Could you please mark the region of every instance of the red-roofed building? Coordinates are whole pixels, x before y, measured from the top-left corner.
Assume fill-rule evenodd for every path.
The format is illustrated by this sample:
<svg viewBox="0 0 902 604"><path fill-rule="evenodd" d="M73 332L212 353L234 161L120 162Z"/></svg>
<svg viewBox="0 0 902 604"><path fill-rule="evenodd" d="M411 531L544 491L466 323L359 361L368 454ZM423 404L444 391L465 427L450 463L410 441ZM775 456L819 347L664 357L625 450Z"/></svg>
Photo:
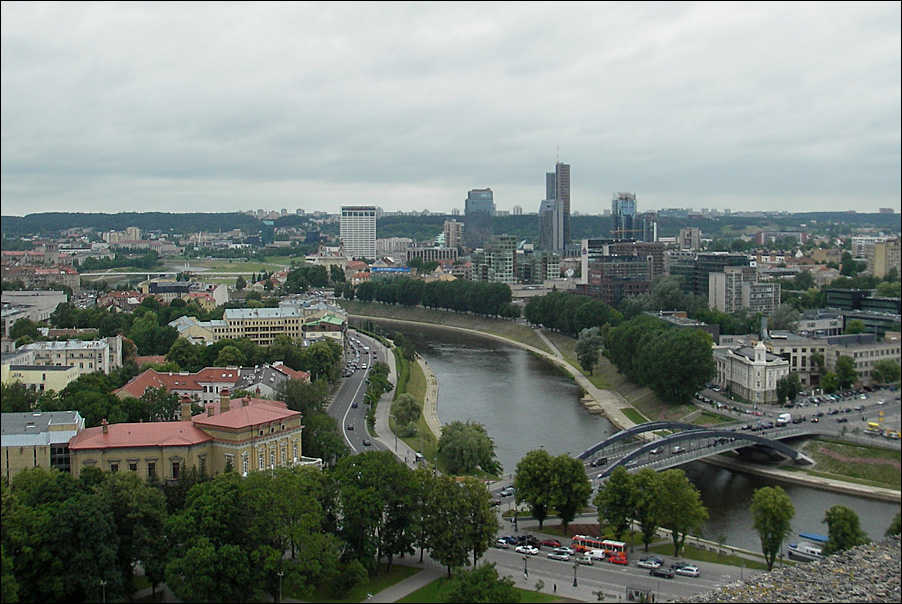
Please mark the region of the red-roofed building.
<svg viewBox="0 0 902 604"><path fill-rule="evenodd" d="M120 398L134 397L139 398L150 388L165 388L168 392L177 394L181 397L186 396L204 405L217 401L220 393L223 389L233 389L240 378L240 370L236 367L226 367L224 368L206 368L196 373L184 372L161 372L151 369L146 370L131 380L121 388L112 392Z"/></svg>
<svg viewBox="0 0 902 604"><path fill-rule="evenodd" d="M193 467L209 475L233 469L245 475L250 471L300 464L322 466L321 459L303 458L301 447L302 424L300 412L289 410L284 402L253 398L231 400L229 389L224 389L219 403L220 413L215 413L212 405L208 407L207 412L178 422L160 422L107 424L105 420L101 426L83 430L69 441L71 471L76 478L84 467L96 467L105 471L133 471L144 477L156 476L168 480L178 479L183 471ZM183 397L183 408L190 406L190 400Z"/></svg>
<svg viewBox="0 0 902 604"><path fill-rule="evenodd" d="M182 397L186 396L203 406L218 405L220 394L224 388L231 391L242 390L268 396L272 395L280 384L289 379L298 379L310 382L309 372L293 370L278 361L271 364L267 364L251 367L242 367L206 368L196 373L182 372L161 372L151 369L144 371L113 393L122 398L132 397L139 398L150 388L163 388Z"/></svg>

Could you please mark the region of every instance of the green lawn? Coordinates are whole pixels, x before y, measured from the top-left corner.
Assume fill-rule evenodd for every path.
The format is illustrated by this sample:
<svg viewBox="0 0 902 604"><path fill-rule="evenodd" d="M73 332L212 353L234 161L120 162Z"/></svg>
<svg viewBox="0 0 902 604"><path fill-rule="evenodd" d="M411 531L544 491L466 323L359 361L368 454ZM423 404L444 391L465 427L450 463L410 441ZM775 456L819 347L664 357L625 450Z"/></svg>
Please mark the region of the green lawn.
<svg viewBox="0 0 902 604"><path fill-rule="evenodd" d="M816 461L816 466L805 471L813 475L857 482L863 484L898 490L902 487L902 475L900 471L902 456L898 450L856 445L821 439L816 439L805 444L804 453Z"/></svg>
<svg viewBox="0 0 902 604"><path fill-rule="evenodd" d="M386 564L379 564L379 575L371 575L369 582L359 587L349 590L339 599L332 596L328 588L321 588L311 593L294 593L284 592L283 597L309 602L322 603L348 603L365 601L368 593L377 593L418 573L421 569L393 564L389 574L385 574Z"/></svg>
<svg viewBox="0 0 902 604"><path fill-rule="evenodd" d="M443 577L396 601L403 603L419 603L426 604L443 602L440 596L442 588L447 579ZM535 589L536 582L530 581L533 590L529 590L520 588L515 588L520 597L520 602L529 603L560 602L569 600L560 598L551 593L545 593L545 591L550 591L553 586L545 584L542 587L544 591L540 592ZM522 577L517 581L522 583Z"/></svg>

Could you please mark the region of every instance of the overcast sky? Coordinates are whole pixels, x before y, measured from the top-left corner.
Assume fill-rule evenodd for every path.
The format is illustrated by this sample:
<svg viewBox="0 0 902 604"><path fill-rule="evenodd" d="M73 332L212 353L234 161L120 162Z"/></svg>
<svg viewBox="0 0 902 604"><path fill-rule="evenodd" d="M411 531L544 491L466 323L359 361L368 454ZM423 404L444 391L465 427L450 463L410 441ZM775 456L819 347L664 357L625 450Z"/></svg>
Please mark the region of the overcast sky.
<svg viewBox="0 0 902 604"><path fill-rule="evenodd" d="M636 193L640 211L672 207L795 211L900 209L900 30L900 2L810 3L397 3L26 3L2 2L2 213L125 211L218 212L261 208L337 212L341 205L374 204L388 211L463 209L468 189L491 187L499 210L537 211L556 160L572 165L572 211L600 215L617 191Z"/></svg>

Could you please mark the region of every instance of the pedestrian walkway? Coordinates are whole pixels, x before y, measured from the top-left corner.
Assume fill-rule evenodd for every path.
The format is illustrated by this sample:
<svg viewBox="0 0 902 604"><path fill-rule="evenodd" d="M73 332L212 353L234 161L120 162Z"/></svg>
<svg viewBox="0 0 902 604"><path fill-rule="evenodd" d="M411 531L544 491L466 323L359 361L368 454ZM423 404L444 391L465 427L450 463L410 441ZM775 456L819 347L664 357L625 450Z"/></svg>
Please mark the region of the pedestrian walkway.
<svg viewBox="0 0 902 604"><path fill-rule="evenodd" d="M397 437L390 428L391 405L395 394L394 390L397 386L397 369L394 355L390 347L379 343L378 347L380 357L384 359L389 368L388 380L393 386L393 390L382 395L376 408L374 429L375 434L370 436L380 443L388 450L392 451L398 459L412 468L416 467L416 452L403 440ZM437 382L436 382L435 390L437 394ZM431 380L436 381L433 375Z"/></svg>

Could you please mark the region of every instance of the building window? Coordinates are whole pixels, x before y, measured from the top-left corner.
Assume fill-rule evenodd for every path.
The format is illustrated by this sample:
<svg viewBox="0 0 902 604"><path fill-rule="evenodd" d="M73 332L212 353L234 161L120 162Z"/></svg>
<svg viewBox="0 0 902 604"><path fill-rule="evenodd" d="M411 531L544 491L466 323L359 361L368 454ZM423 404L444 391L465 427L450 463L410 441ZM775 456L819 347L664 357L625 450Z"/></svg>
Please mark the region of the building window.
<svg viewBox="0 0 902 604"><path fill-rule="evenodd" d="M265 449L261 447L258 451L258 469L262 471L265 467Z"/></svg>
<svg viewBox="0 0 902 604"><path fill-rule="evenodd" d="M180 476L180 462L178 461L173 461L172 464L172 478L177 480Z"/></svg>
<svg viewBox="0 0 902 604"><path fill-rule="evenodd" d="M293 457L294 461L298 461L299 457L298 445L295 441L292 446L293 453Z"/></svg>
<svg viewBox="0 0 902 604"><path fill-rule="evenodd" d="M118 472L119 468L119 463L117 462L111 462L110 465L110 472L114 472L112 473Z"/></svg>
<svg viewBox="0 0 902 604"><path fill-rule="evenodd" d="M136 461L129 461L128 464L129 470L133 472L137 472L138 465Z"/></svg>
<svg viewBox="0 0 902 604"><path fill-rule="evenodd" d="M270 450L270 456L269 454L270 461L270 465L271 467L275 467L276 461L276 456L275 447L271 447Z"/></svg>
<svg viewBox="0 0 902 604"><path fill-rule="evenodd" d="M156 465L154 461L148 461L147 464L147 474L148 478L154 478L156 475L156 471L155 467Z"/></svg>
<svg viewBox="0 0 902 604"><path fill-rule="evenodd" d="M249 468L249 456L246 452L242 454L242 474L247 475Z"/></svg>

